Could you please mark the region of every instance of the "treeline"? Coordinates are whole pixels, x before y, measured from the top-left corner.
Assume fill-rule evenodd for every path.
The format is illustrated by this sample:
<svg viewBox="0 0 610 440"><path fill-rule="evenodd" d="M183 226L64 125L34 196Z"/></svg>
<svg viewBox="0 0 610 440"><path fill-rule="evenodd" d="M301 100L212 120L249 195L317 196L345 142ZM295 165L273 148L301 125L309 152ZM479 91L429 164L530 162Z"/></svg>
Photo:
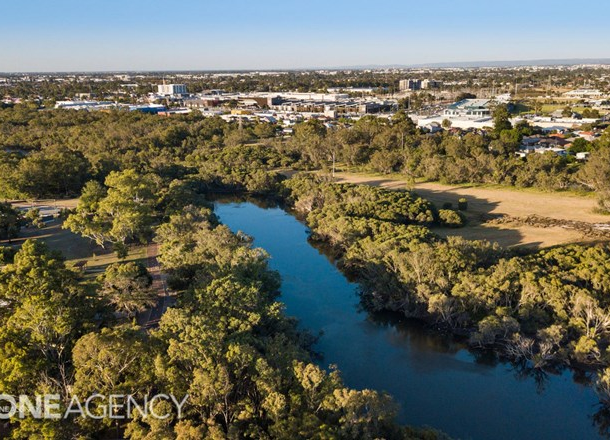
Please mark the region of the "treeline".
<svg viewBox="0 0 610 440"><path fill-rule="evenodd" d="M408 194L402 196L400 204L388 203L386 190L372 188L362 191L349 185L329 184L310 176L300 176L285 182L286 199L296 211L306 214L314 238L331 243L342 257L342 266L359 277L363 287L363 302L372 310L395 310L407 316L427 320L456 333L468 335L473 346L499 348L503 354L515 360L523 360L538 368L564 364L585 365L601 368L610 365L610 304L607 293L610 289L610 248L606 245L589 246L571 245L541 251L525 256L512 255L485 241L469 241L456 237L441 240L425 226L433 219L426 203Z"/></svg>
<svg viewBox="0 0 610 440"><path fill-rule="evenodd" d="M276 179L261 172L281 168L330 170L334 164L341 168L387 174L397 173L413 181L421 179L449 183L469 183L496 184L552 190L576 189L597 191L602 210L610 209L610 131L594 142L582 140L573 144L574 151L591 151L590 161L583 165L571 155L564 157L552 153L532 154L522 159L515 155L523 137L534 132L526 123L511 127L506 108L498 107L495 112L495 129L487 132L444 131L432 134L423 132L401 111L390 120L369 116L355 122L342 121L330 129L317 119L297 124L292 137L278 137L279 126L267 123L228 123L219 118L205 118L195 113L168 118L123 111L95 112L65 110L39 111L22 106L0 110L0 198L64 197L79 194L85 182L95 180L101 183L113 171L134 169L141 173L153 173L165 179L179 179L198 173L209 186L239 188L260 192L272 190Z"/></svg>
<svg viewBox="0 0 610 440"><path fill-rule="evenodd" d="M274 136L276 128L270 124L247 125L241 128L217 118L205 118L197 114L168 118L127 111L95 112L64 110L40 111L19 106L9 109L0 110L0 198L21 198L62 197L78 195L86 182L92 179L102 183L111 172L134 169L141 173L153 173L165 179L179 178L198 171L183 162L189 155L196 153L195 157L208 157L211 152ZM267 159L275 165L291 164L291 157L278 157ZM226 169L228 160L236 159L223 152Z"/></svg>
<svg viewBox="0 0 610 440"><path fill-rule="evenodd" d="M509 123L507 109L499 106L494 112L495 128L489 131L443 131L432 134L423 132L401 111L390 120L374 117L365 117L350 125L328 129L318 121L311 120L296 126L294 136L286 142L284 148L294 156L301 155L296 163L302 168L314 168L330 170L334 161L342 168L385 174L395 173L414 181L419 180L438 181L451 184L466 183L495 184L519 187L534 187L546 190L576 190L597 192L601 210L610 211L610 128L594 142L583 141L575 142L571 152L591 151L590 159L584 164L576 160L574 155L560 156L551 152L543 154L531 154L524 158L515 155L524 136L534 134L534 130L524 122L514 127Z"/></svg>
<svg viewBox="0 0 610 440"><path fill-rule="evenodd" d="M570 155L563 157L552 153L528 155L525 159L515 155L524 136L533 134L534 130L524 122L512 128L505 109L496 109L496 127L493 131L465 132L459 130L455 133L444 131L433 134L421 132L405 114L397 113L391 121L374 117L364 117L351 126L328 130L316 121L309 121L296 127L294 137L289 144L302 153L306 161L318 168L329 167L333 156L337 162L353 170L371 171L384 174L397 173L412 179L422 179L447 183L474 183L507 185L519 187L536 187L547 190L558 190L590 186L590 179L579 171L583 166ZM577 143L578 151L595 151L594 155L599 157L598 150L607 150L610 146L610 134L608 132L595 143L583 142ZM589 167L597 167L597 162L591 159Z"/></svg>
<svg viewBox="0 0 610 440"><path fill-rule="evenodd" d="M406 228L415 230L434 224L447 224L460 227L462 218L458 212L446 209L439 210L430 202L405 191L393 191L365 185L343 184L336 184L329 180L304 173L282 182L283 196L298 212L308 213L308 222L314 227L316 235L324 238L333 244L343 247L347 240L382 231L386 224L410 226ZM444 213L449 212L455 214L455 223L451 222L450 216ZM334 229L338 220L343 229Z"/></svg>

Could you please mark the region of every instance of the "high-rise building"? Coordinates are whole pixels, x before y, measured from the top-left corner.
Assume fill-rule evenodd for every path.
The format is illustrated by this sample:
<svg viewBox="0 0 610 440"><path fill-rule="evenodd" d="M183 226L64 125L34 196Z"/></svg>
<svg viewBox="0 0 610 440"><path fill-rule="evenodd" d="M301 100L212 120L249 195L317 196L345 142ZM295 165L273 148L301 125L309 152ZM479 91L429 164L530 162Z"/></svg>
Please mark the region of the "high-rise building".
<svg viewBox="0 0 610 440"><path fill-rule="evenodd" d="M439 88L442 86L442 82L436 80L426 79L421 82L421 88L424 89L434 89Z"/></svg>
<svg viewBox="0 0 610 440"><path fill-rule="evenodd" d="M399 83L399 88L401 91L410 90L420 90L422 84L421 80L413 79L404 79L406 80L401 80Z"/></svg>

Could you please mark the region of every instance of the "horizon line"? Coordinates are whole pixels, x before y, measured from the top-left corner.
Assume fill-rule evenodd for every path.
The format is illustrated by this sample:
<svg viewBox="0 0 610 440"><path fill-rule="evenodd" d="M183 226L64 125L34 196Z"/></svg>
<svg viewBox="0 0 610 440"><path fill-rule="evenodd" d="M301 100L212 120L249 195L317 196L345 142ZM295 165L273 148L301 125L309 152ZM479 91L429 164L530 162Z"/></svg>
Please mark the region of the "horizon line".
<svg viewBox="0 0 610 440"><path fill-rule="evenodd" d="M276 72L285 71L290 72L324 70L358 70L381 69L410 69L433 68L439 69L460 68L467 68L532 67L538 66L543 67L553 67L581 65L610 65L610 58L595 58L538 59L520 60L505 60L457 61L403 64L366 64L349 66L326 66L298 67L240 68L208 68L170 69L119 69L83 70L64 70L0 71L1 75L28 74L63 74L86 73L172 73L195 72L217 72L221 73L244 72Z"/></svg>

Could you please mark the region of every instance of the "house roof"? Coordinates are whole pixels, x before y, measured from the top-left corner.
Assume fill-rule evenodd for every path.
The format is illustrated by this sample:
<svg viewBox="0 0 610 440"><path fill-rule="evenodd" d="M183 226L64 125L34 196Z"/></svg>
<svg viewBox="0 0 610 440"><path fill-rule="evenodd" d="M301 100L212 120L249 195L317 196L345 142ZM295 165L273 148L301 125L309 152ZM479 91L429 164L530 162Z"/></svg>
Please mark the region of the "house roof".
<svg viewBox="0 0 610 440"><path fill-rule="evenodd" d="M465 109L463 110L472 109L487 109L491 100L485 99L465 99L460 101L459 101L448 106L449 109Z"/></svg>

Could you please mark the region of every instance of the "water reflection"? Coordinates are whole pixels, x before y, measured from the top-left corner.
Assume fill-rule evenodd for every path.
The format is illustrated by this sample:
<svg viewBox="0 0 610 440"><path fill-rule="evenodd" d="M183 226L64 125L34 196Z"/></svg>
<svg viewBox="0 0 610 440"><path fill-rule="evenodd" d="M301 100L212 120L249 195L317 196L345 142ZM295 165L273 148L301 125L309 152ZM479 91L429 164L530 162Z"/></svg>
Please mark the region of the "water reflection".
<svg viewBox="0 0 610 440"><path fill-rule="evenodd" d="M598 430L599 435L606 439L610 439L610 409L602 405L599 405L599 409L592 417L594 423Z"/></svg>

